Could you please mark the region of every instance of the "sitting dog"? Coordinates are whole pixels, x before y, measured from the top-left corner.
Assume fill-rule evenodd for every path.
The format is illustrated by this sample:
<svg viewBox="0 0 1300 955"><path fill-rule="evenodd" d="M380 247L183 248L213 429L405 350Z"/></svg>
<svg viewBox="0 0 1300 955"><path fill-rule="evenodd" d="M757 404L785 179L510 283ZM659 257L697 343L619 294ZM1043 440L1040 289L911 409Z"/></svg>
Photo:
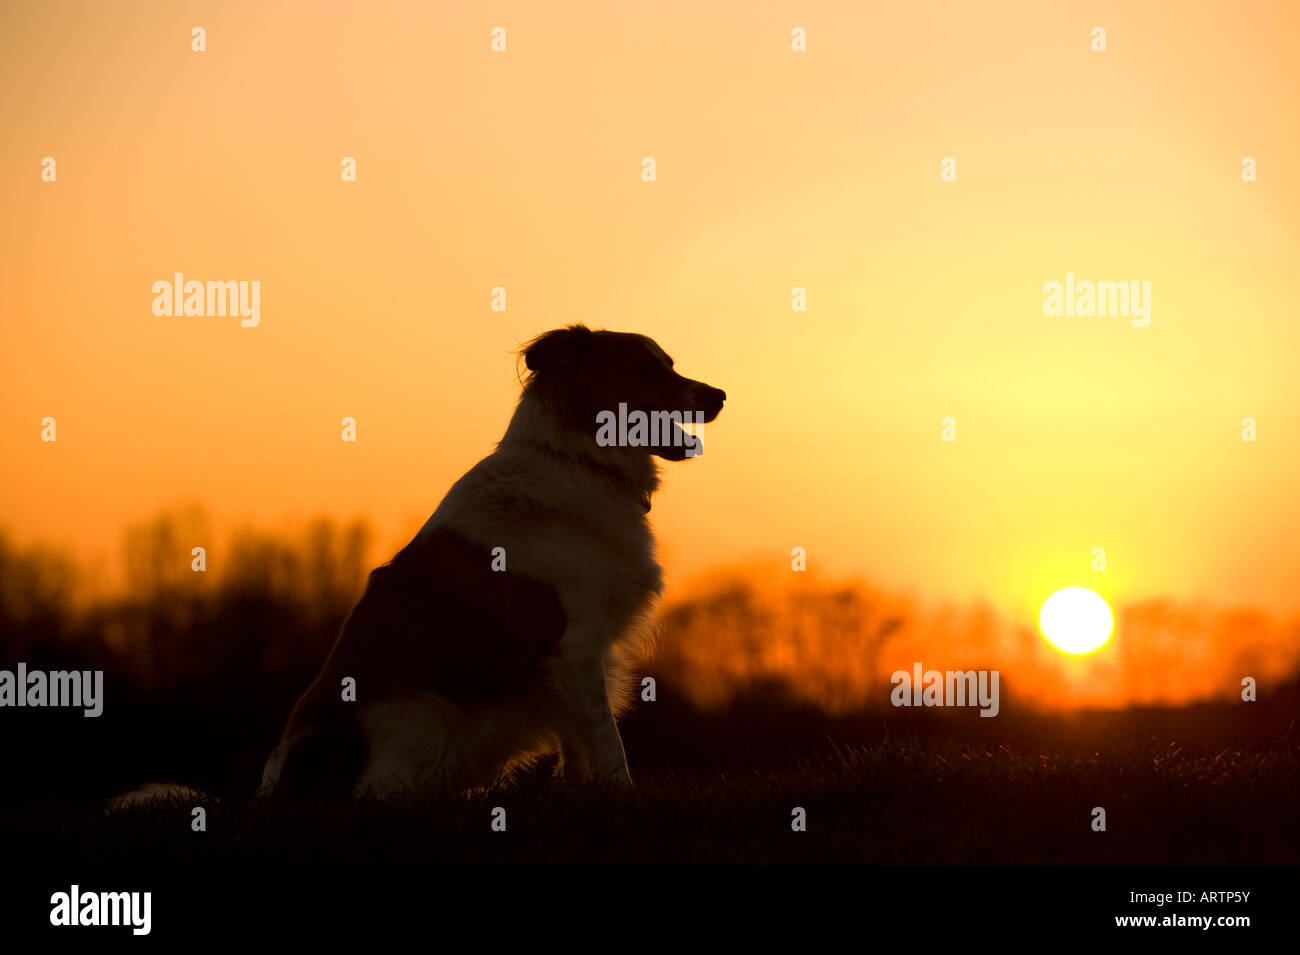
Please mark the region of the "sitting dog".
<svg viewBox="0 0 1300 955"><path fill-rule="evenodd" d="M627 705L632 689L630 667L641 649L650 611L663 586L647 515L659 481L656 457L677 461L699 454L699 440L678 423L714 421L726 400L724 391L679 375L664 350L643 335L593 330L576 325L544 333L522 351L528 372L516 410L498 447L455 483L416 537L387 564L374 571L318 676L297 703L263 774L263 789L298 794L383 793L486 786L538 755L558 752L561 773L631 784L616 717Z"/></svg>

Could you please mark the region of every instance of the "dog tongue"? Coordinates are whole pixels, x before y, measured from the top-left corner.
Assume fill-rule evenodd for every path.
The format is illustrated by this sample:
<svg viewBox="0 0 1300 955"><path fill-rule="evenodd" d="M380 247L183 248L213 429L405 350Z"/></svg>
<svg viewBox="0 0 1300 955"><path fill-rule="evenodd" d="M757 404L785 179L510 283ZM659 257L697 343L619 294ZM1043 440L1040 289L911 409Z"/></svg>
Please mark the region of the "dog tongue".
<svg viewBox="0 0 1300 955"><path fill-rule="evenodd" d="M703 444L698 435L692 436L678 425L673 424L682 435L684 452L686 458L697 457L703 455ZM693 440L694 447L691 446Z"/></svg>

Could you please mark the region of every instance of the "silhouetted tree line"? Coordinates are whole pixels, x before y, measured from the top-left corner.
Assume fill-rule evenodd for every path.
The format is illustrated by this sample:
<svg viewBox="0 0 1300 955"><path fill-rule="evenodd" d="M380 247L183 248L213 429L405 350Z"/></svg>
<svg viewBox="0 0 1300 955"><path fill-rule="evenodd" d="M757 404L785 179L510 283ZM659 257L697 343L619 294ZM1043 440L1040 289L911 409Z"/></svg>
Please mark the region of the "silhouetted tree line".
<svg viewBox="0 0 1300 955"><path fill-rule="evenodd" d="M129 529L125 537L125 585L120 595L86 600L84 571L65 556L44 547L20 548L0 532L0 668L103 670L104 715L89 720L78 710L0 710L1 802L95 802L150 781L178 781L216 793L251 793L295 699L315 676L374 563L367 525L318 520L294 536L245 529L207 553L207 571L194 571L192 548L212 538L200 511L167 513ZM1046 738L1092 740L1109 735L1127 741L1148 732L1250 742L1261 733L1288 733L1300 708L1300 683L1269 691L1259 705L1210 704L1177 710L1152 709L1082 719L1043 717L1014 704L1014 686L1004 678L1002 717L983 720L973 711L892 710L886 705L894 639L908 632L907 610L864 587L803 588L775 597L742 576L732 576L697 597L664 608L655 655L644 669L657 680L657 699L639 704L622 727L633 771L659 767L751 769L797 763L819 749L858 742L890 732L917 732L1040 746ZM941 648L942 635L924 639Z"/></svg>
<svg viewBox="0 0 1300 955"><path fill-rule="evenodd" d="M294 700L314 676L365 582L370 533L362 523L341 524L319 519L294 539L251 530L238 532L219 554L209 547L207 572L193 571L192 545L211 538L194 532L193 514L165 515L130 529L126 535L125 594L84 604L77 599L83 582L72 561L45 548L20 549L0 534L0 667L12 670L20 660L31 670L104 670L104 714L89 720L78 711L5 710L0 727L11 775L2 798L75 790L94 797L151 780L177 779L217 791L255 786L258 765L272 746Z"/></svg>

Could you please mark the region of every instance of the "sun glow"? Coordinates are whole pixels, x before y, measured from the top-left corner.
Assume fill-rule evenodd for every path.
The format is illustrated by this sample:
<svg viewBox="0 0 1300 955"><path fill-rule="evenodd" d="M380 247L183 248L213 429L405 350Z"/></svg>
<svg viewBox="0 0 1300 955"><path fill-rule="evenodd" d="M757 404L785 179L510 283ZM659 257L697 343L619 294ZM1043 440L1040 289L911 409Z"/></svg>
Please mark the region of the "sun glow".
<svg viewBox="0 0 1300 955"><path fill-rule="evenodd" d="M1048 642L1063 653L1081 655L1092 653L1107 643L1112 633L1114 622L1110 607L1100 595L1086 588L1069 587L1052 594L1043 604L1039 614L1040 628Z"/></svg>

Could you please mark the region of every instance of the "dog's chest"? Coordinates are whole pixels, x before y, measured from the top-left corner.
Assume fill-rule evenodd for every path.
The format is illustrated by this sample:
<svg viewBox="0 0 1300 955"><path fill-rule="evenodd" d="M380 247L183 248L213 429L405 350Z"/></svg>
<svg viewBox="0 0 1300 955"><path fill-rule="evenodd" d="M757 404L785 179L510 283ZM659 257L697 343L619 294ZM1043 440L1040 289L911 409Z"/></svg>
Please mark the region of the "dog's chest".
<svg viewBox="0 0 1300 955"><path fill-rule="evenodd" d="M568 630L584 639L608 645L618 639L637 616L647 610L662 590L662 571L654 557L653 538L644 523L640 528L624 527L619 534L575 535L551 553L552 568L559 573L548 573L549 582L556 589L568 618Z"/></svg>
<svg viewBox="0 0 1300 955"><path fill-rule="evenodd" d="M591 484L585 471L573 473L539 465L523 452L500 450L487 458L455 485L426 527L449 526L501 556L501 568L539 581L554 590L564 608L568 631L582 633L582 639L608 644L615 641L639 613L645 612L662 589L662 571L654 556L654 539L646 516L636 502L599 484Z"/></svg>

